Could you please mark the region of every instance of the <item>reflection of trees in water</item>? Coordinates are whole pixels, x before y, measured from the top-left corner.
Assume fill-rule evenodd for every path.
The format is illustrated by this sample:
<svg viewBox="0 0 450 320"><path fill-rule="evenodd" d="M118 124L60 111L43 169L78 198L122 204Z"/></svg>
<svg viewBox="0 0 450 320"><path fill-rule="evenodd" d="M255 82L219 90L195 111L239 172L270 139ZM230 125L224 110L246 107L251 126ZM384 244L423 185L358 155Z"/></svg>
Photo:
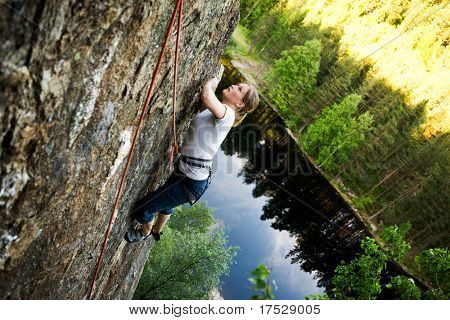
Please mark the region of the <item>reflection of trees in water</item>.
<svg viewBox="0 0 450 320"><path fill-rule="evenodd" d="M363 227L355 218L342 200L329 185L325 178L312 169L306 159L297 149L295 143L291 140L282 126L273 116L268 116L267 108L260 107L258 112L248 116L244 123L239 127L232 130L222 145L222 149L227 156L235 154L248 160L239 174L247 184L255 184L253 191L253 196L258 197L263 195L269 198L268 202L264 205L261 220L273 219L271 226L275 229L288 231L291 236L297 239L295 247L288 253L292 263L298 263L303 270L308 272L317 271L316 277L318 285L328 287L335 268L341 260L350 261L359 250L359 240L365 235Z"/></svg>

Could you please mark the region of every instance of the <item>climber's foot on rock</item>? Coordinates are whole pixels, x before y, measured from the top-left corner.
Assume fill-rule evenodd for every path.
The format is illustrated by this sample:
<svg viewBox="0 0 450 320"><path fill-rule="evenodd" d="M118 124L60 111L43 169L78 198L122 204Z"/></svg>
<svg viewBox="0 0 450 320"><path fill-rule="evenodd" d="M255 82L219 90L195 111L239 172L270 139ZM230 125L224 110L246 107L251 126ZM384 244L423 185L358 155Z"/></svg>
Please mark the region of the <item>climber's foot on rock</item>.
<svg viewBox="0 0 450 320"><path fill-rule="evenodd" d="M124 237L125 240L130 243L133 243L145 240L150 236L150 233L146 235L141 229L137 228L134 228L136 229L127 232Z"/></svg>
<svg viewBox="0 0 450 320"><path fill-rule="evenodd" d="M127 242L132 243L141 241L145 240L151 235L151 231L153 226L153 221L150 222L146 224L143 224L139 227L135 227L133 230L129 231L125 234L124 238Z"/></svg>

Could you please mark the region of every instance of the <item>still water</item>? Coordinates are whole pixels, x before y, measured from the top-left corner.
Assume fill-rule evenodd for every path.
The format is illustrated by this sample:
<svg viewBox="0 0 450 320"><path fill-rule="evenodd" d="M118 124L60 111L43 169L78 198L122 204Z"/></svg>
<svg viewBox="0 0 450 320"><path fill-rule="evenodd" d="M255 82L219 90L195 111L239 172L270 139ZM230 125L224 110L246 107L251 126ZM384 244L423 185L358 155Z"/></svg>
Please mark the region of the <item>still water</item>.
<svg viewBox="0 0 450 320"><path fill-rule="evenodd" d="M295 142L288 134L280 117L261 99L258 109L246 118L240 126L231 130L216 156L214 165L215 169L210 187L201 199L207 201L210 207L216 208L215 217L224 226L231 245L238 245L240 249L230 270L230 275L222 277L223 284L221 294L226 299L250 299L254 293L248 280L251 271L262 262L272 270L270 279L275 281L276 285L275 295L277 299L303 299L305 295L322 292L328 287L335 268L341 260L350 261L359 251L359 242L366 234L362 224L352 215L351 210L325 179L319 174L298 149ZM233 83L244 81L234 68L226 65L226 70L217 91L219 92Z"/></svg>
<svg viewBox="0 0 450 320"><path fill-rule="evenodd" d="M226 156L223 151L219 151L216 160L217 170L213 178L213 182L203 198L208 201L208 205L216 209L215 216L219 223L223 224L229 239L229 245L238 245L240 249L235 259L236 263L231 266L229 275L222 277L223 285L221 292L224 299L249 299L254 293L250 288L250 283L247 279L251 276L250 271L256 268L259 263L263 263L272 270L270 279L274 279L278 288L276 292L276 299L303 299L306 294L321 292L324 290L317 287L317 283L313 278L314 273L310 274L299 269L298 265L292 264L285 257L295 245L295 238L290 236L286 230L276 230L271 227L271 220L262 221L260 218L262 214L262 209L268 199L265 195L254 199L252 194L255 184L245 184L242 177L238 177L237 173L243 168L245 160L236 156Z"/></svg>

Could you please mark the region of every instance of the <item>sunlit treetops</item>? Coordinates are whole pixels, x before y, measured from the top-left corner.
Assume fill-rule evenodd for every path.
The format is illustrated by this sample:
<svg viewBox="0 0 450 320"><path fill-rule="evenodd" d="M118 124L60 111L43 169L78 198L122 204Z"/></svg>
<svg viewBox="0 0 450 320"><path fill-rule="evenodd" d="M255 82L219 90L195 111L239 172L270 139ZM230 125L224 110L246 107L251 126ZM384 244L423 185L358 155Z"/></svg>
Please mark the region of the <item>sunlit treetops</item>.
<svg viewBox="0 0 450 320"><path fill-rule="evenodd" d="M425 104L426 120L421 126L423 137L428 138L450 131L450 52L449 48L450 8L448 1L398 0L389 1L357 0L352 1L340 0L334 1L290 0L287 5L287 10L303 10L306 15L303 23L320 24L321 29L329 27L338 28L343 32L340 41L340 56L349 56L358 61L372 64L372 76L384 80L395 90L401 90L409 106Z"/></svg>

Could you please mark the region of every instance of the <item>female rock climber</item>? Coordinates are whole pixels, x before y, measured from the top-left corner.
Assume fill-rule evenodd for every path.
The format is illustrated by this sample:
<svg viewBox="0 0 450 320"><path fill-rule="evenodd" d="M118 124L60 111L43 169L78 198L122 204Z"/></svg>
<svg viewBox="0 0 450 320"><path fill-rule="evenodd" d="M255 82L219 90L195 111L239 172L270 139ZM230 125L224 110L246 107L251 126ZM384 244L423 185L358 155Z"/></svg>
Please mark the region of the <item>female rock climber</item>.
<svg viewBox="0 0 450 320"><path fill-rule="evenodd" d="M215 77L206 82L201 91L201 99L206 109L198 114L192 119L189 130L182 147L180 161L176 162L174 172L163 186L154 191L149 193L137 202L132 209L131 216L142 225L125 234L125 240L132 243L147 239L151 234L158 242L162 230L176 206L187 203L193 204L200 198L209 185L211 176L213 158L232 126L237 126L243 119L247 113L255 109L259 102L259 94L253 85L246 83L241 83L233 85L222 91L222 101L218 100L215 94L219 79ZM154 218L157 213L156 223Z"/></svg>

